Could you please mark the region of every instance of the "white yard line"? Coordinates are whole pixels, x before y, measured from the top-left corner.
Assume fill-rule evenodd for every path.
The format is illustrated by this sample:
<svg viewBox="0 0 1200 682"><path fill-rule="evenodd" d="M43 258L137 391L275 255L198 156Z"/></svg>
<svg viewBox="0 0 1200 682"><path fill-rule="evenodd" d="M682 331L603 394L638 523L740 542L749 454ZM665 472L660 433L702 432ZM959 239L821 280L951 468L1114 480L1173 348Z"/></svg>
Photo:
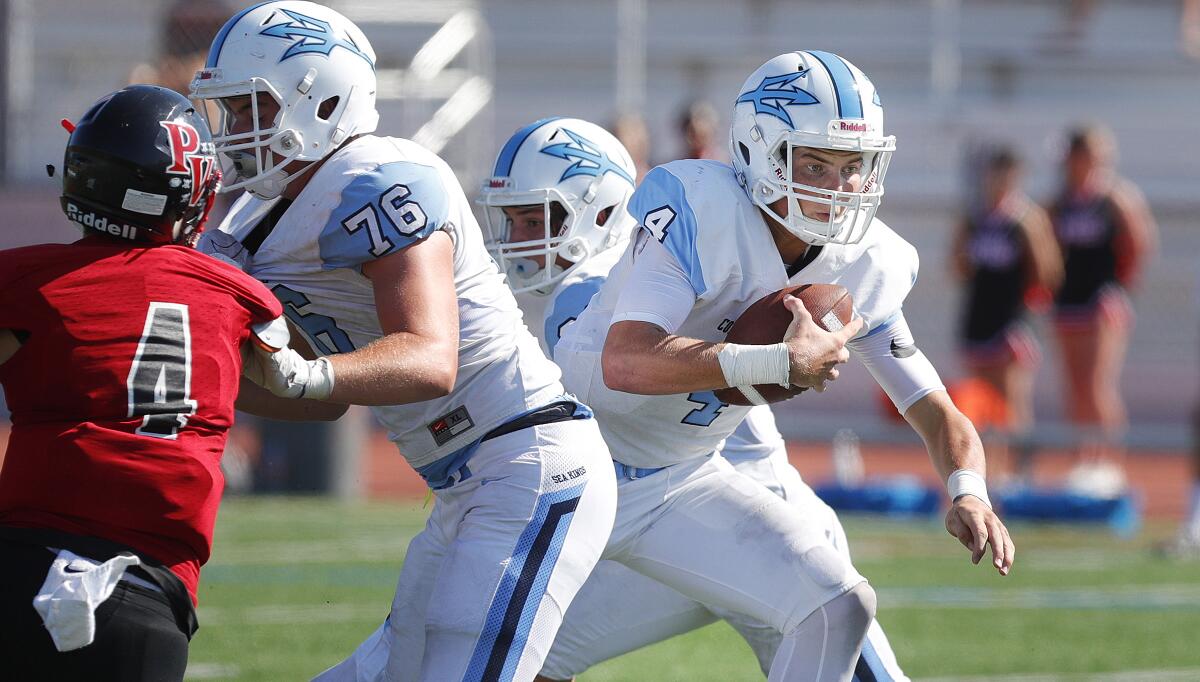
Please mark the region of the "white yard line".
<svg viewBox="0 0 1200 682"><path fill-rule="evenodd" d="M883 607L959 608L1066 609L1092 609L1147 610L1200 609L1200 584L1157 584L1153 585L1119 585L1107 587L1069 588L1058 589L1046 588L1020 590L975 588L931 588L877 588L878 602Z"/></svg>
<svg viewBox="0 0 1200 682"><path fill-rule="evenodd" d="M240 669L234 665L215 663L189 662L187 666L184 678L186 680L200 680L236 678L240 676Z"/></svg>
<svg viewBox="0 0 1200 682"><path fill-rule="evenodd" d="M917 682L1174 682L1192 681L1200 679L1200 667L1190 669L1158 670L1137 670L1103 673L1077 674L1027 674L912 678Z"/></svg>
<svg viewBox="0 0 1200 682"><path fill-rule="evenodd" d="M323 623L342 623L356 621L377 620L381 623L387 615L388 605L382 602L378 604L342 604L268 605L246 608L220 607L200 607L197 611L197 618L203 627L255 625L283 625Z"/></svg>
<svg viewBox="0 0 1200 682"><path fill-rule="evenodd" d="M209 565L286 564L326 563L333 561L364 560L395 558L401 557L411 537L396 535L363 536L359 535L333 540L295 541L274 541L220 546Z"/></svg>

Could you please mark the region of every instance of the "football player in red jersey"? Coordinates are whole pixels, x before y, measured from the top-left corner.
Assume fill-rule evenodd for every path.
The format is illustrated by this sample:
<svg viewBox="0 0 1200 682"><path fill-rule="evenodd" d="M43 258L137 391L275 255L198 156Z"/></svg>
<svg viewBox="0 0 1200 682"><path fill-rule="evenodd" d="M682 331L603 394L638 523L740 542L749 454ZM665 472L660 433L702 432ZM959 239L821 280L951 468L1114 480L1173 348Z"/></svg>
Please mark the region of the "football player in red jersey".
<svg viewBox="0 0 1200 682"><path fill-rule="evenodd" d="M233 418L244 354L255 344L274 351L286 345L279 303L263 285L239 270L190 248L204 225L220 177L208 126L185 97L156 86L131 86L98 100L73 129L64 159L62 209L85 235L72 244L45 244L0 252L0 378L12 416L12 430L0 477L0 664L11 679L182 680L189 640L197 625L193 609L200 566L209 558L215 515L224 484L219 462Z"/></svg>

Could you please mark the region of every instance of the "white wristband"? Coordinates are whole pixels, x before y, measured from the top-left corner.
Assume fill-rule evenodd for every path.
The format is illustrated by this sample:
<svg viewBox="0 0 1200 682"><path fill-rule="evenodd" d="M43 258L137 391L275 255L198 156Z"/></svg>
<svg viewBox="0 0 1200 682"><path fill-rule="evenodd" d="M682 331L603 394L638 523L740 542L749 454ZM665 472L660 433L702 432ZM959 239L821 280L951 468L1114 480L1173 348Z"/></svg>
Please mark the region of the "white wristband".
<svg viewBox="0 0 1200 682"><path fill-rule="evenodd" d="M972 495L980 499L991 509L991 504L988 496L985 479L982 475L975 471L967 469L960 469L953 472L947 479L947 489L952 502L964 495Z"/></svg>
<svg viewBox="0 0 1200 682"><path fill-rule="evenodd" d="M776 384L786 387L790 385L790 362L787 345L782 342L768 345L746 345L726 343L718 354L718 358L723 374L728 386L735 387L759 384Z"/></svg>
<svg viewBox="0 0 1200 682"><path fill-rule="evenodd" d="M309 363L310 373L301 393L301 398L321 400L328 398L332 391L335 383L333 367L328 358L323 356Z"/></svg>

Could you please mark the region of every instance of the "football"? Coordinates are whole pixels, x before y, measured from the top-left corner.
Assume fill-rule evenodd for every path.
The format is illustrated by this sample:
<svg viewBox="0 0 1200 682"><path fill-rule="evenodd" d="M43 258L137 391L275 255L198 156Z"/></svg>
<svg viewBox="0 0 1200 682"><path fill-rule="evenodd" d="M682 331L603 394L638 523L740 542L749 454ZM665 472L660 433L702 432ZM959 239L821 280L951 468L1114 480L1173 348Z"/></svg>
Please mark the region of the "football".
<svg viewBox="0 0 1200 682"><path fill-rule="evenodd" d="M785 288L762 297L746 309L729 330L725 340L731 343L757 345L773 344L782 340L793 318L792 313L784 306L784 297L789 294L801 300L817 325L828 331L834 331L849 323L853 316L853 303L851 295L843 286L832 284L804 284ZM761 384L754 387L769 404L792 398L807 389L795 386L785 387L774 384ZM748 406L754 404L736 386L714 391L718 399L728 404Z"/></svg>

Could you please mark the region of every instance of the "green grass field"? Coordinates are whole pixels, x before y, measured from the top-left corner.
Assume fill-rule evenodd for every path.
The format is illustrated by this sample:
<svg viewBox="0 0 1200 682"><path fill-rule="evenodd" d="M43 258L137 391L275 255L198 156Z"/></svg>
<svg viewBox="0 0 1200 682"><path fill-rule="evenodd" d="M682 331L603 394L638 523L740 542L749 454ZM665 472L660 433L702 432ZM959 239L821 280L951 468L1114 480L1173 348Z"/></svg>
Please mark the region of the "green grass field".
<svg viewBox="0 0 1200 682"><path fill-rule="evenodd" d="M1013 527L1018 549L1017 563L1011 576L1001 579L989 568L970 566L968 555L934 521L904 523L852 517L845 522L858 569L871 580L880 597L879 617L906 672L914 678L952 680L1200 680L1200 563L1171 562L1154 557L1148 547L1169 529L1154 526L1135 541L1121 541L1098 529ZM192 643L188 679L304 680L347 655L386 615L407 542L423 524L425 512L415 504L349 504L310 498L233 498L224 503L219 519L214 556L202 573L200 631ZM581 678L581 682L658 681L721 682L761 679L748 647L723 622L606 663Z"/></svg>

